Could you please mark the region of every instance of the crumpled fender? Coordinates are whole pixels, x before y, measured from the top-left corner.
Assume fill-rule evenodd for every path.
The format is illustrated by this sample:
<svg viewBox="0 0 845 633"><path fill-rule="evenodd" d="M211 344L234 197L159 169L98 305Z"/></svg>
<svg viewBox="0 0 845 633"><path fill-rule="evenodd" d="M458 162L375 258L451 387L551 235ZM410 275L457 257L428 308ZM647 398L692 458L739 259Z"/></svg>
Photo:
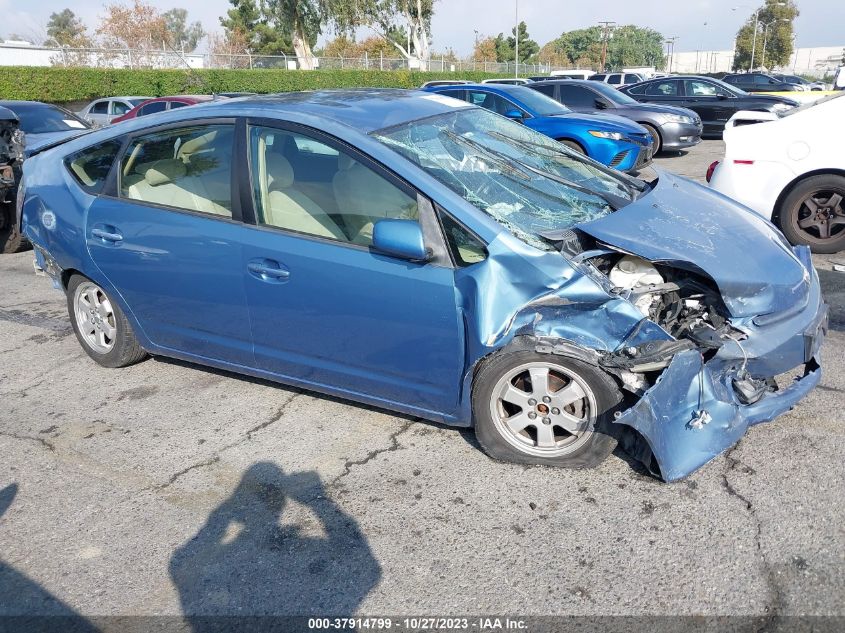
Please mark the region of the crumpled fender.
<svg viewBox="0 0 845 633"><path fill-rule="evenodd" d="M618 424L628 425L636 430L645 438L659 466L663 479L670 482L682 479L738 442L749 426L768 421L789 410L818 384L822 371L814 361L806 374L783 391L769 393L752 405L741 405L735 397L730 383L736 372L718 362L704 364L700 353L694 349L677 354L656 382L636 404L614 421ZM710 419L704 424L699 416L701 411L706 411Z"/></svg>

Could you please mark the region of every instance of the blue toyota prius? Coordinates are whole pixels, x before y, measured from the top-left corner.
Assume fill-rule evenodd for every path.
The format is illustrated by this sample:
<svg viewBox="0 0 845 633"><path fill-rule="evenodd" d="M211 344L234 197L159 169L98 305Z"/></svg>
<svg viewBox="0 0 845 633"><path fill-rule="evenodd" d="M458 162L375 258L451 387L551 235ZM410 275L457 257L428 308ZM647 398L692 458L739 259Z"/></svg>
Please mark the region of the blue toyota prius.
<svg viewBox="0 0 845 633"><path fill-rule="evenodd" d="M651 164L653 156L654 139L644 127L623 117L610 114L587 114L574 112L559 102L528 87L514 85L480 84L479 85L437 86L425 89L483 107L527 126L560 142L576 152L586 155L603 164L625 172L636 172Z"/></svg>
<svg viewBox="0 0 845 633"><path fill-rule="evenodd" d="M771 224L710 189L662 171L652 182L635 179L566 149L556 141L484 108L426 92L361 89L234 99L163 113L95 131L27 159L17 211L40 266L66 295L69 317L82 348L100 365L119 368L142 360L148 354L168 356L340 396L436 421L475 428L480 444L493 457L514 462L587 468L601 462L619 441L668 482L685 476L740 440L748 426L773 419L796 404L820 381L819 355L828 315L807 247L791 247ZM777 390L773 377L789 371L797 375L792 385Z"/></svg>

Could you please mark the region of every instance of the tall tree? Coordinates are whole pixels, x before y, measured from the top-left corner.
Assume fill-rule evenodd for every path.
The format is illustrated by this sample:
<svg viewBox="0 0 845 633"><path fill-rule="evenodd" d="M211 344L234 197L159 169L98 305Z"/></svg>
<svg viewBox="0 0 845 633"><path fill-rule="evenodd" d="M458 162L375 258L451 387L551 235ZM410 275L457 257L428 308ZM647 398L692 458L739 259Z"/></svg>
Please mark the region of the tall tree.
<svg viewBox="0 0 845 633"><path fill-rule="evenodd" d="M484 37L476 42L474 48L472 56L472 61L479 62L493 62L497 61L496 48L496 38L490 37Z"/></svg>
<svg viewBox="0 0 845 633"><path fill-rule="evenodd" d="M301 69L313 69L314 63L312 48L321 32L324 15L324 7L319 0L268 0L263 4L266 22L273 26L287 38L291 41Z"/></svg>
<svg viewBox="0 0 845 633"><path fill-rule="evenodd" d="M73 11L67 8L57 13L51 13L47 26L48 42L60 46L68 47L83 46L89 43L86 34L86 27Z"/></svg>
<svg viewBox="0 0 845 633"><path fill-rule="evenodd" d="M105 13L97 29L97 34L101 36L106 47L142 51L161 50L163 45L167 40L167 33L165 20L155 7L140 0L135 0L131 6L117 3L105 6Z"/></svg>
<svg viewBox="0 0 845 633"><path fill-rule="evenodd" d="M539 52L540 48L537 42L531 39L527 31L527 24L523 21L518 24L519 34L519 63L525 63L532 60L535 55ZM513 27L511 31L512 35L507 38L508 47L513 51L512 58L516 58L516 41L517 27Z"/></svg>
<svg viewBox="0 0 845 633"><path fill-rule="evenodd" d="M180 8L175 8L165 12L162 16L165 21L165 28L168 35L168 43L174 50L183 50L189 53L195 50L199 42L205 35L204 30L200 22L196 21L188 25L188 13L186 9Z"/></svg>
<svg viewBox="0 0 845 633"><path fill-rule="evenodd" d="M224 40L246 46L245 50L253 54L266 55L278 55L290 52L293 47L289 37L282 31L274 21L274 16L268 12L268 7L266 3L262 2L261 6L257 5L255 0L229 0L232 7L227 12L226 16L220 18L221 25L224 29Z"/></svg>
<svg viewBox="0 0 845 633"><path fill-rule="evenodd" d="M663 37L658 31L633 25L624 25L614 29L607 43L607 57L605 63L607 68L620 68L634 66L652 66L660 68L665 64L662 47ZM572 66L599 69L602 55L602 29L597 26L565 32L544 46L539 56L542 61Z"/></svg>
<svg viewBox="0 0 845 633"><path fill-rule="evenodd" d="M738 31L735 42L734 69L747 69L751 67L752 50L754 58L754 67L773 67L787 64L793 52L793 23L799 12L794 3L789 0L785 3L779 0L765 0L764 5L759 9L755 26L755 14L751 14L744 25ZM765 45L765 55L763 50Z"/></svg>

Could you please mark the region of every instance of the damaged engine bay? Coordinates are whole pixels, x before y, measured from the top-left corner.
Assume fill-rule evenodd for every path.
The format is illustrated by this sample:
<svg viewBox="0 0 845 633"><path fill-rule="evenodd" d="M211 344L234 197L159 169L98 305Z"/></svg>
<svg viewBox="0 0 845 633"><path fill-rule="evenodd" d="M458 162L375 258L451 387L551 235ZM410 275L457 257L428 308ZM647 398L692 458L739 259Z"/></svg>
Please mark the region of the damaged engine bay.
<svg viewBox="0 0 845 633"><path fill-rule="evenodd" d="M20 235L16 222L15 202L17 190L17 185L20 179L22 165L24 158L24 136L19 127L19 121L17 116L6 108L0 107L0 252L14 252L20 245Z"/></svg>

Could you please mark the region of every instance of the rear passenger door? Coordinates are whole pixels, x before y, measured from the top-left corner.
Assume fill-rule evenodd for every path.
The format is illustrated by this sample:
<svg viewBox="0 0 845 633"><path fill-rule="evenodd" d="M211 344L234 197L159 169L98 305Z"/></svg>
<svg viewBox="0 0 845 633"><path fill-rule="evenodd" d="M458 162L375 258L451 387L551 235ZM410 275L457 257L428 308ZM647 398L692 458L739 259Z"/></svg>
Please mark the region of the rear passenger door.
<svg viewBox="0 0 845 633"><path fill-rule="evenodd" d="M593 113L599 110L596 104L601 97L588 88L575 84L561 84L559 87L559 101L567 107L577 112L588 113Z"/></svg>
<svg viewBox="0 0 845 633"><path fill-rule="evenodd" d="M253 360L248 312L244 292L240 242L242 227L233 176L234 120L218 120L177 124L148 130L127 138L104 189L89 208L85 230L88 249L94 263L124 301L151 343L177 356L194 357L250 366Z"/></svg>

